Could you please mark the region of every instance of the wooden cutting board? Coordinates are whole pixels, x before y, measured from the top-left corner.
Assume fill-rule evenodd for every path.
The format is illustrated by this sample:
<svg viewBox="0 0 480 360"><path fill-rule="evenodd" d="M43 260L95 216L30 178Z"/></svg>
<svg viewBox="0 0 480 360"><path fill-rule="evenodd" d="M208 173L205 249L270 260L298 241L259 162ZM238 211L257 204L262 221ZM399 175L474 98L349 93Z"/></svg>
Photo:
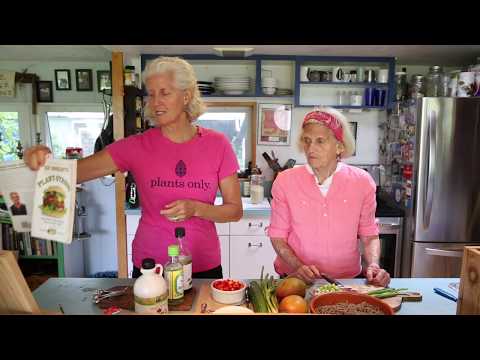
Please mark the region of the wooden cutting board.
<svg viewBox="0 0 480 360"><path fill-rule="evenodd" d="M127 310L134 311L135 309L134 303L133 286L128 286L124 294L115 297L107 298L103 300L97 304L101 309L106 309L112 306L115 306ZM197 291L195 287L194 287L185 294L183 303L176 305L169 305L168 307L169 311L190 311L192 307L195 296ZM112 291L121 289L125 286L116 286L107 290Z"/></svg>
<svg viewBox="0 0 480 360"><path fill-rule="evenodd" d="M387 303L396 313L400 309L403 301L422 301L422 295L417 292L406 291L407 295L401 295L389 298L379 299ZM372 285L345 285L351 288L355 291L359 293L365 294L371 291L383 289L385 288Z"/></svg>
<svg viewBox="0 0 480 360"><path fill-rule="evenodd" d="M210 287L210 283L203 283L200 288L194 312L200 314L202 309L202 304L207 304L207 311L209 312L214 311L220 308L228 306L229 305L216 302L211 295ZM242 307L247 307L246 304L243 304Z"/></svg>

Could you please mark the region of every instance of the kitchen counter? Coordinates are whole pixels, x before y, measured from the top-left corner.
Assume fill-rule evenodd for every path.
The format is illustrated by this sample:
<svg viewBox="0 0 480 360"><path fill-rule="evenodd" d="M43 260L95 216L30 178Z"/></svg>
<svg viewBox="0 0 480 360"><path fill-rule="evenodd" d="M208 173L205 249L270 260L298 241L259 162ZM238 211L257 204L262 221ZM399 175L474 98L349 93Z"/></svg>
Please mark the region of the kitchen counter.
<svg viewBox="0 0 480 360"><path fill-rule="evenodd" d="M377 202L376 217L404 217L404 210L394 203L392 199L384 194L377 195ZM252 204L249 197L242 197L242 201L244 214L244 217L255 216L271 216L271 209L269 200L266 197L261 204ZM127 205L125 212L126 215L141 215L141 208L133 209L129 209ZM222 197L217 197L214 204L218 205L222 204Z"/></svg>
<svg viewBox="0 0 480 360"><path fill-rule="evenodd" d="M93 315L101 315L103 311L91 302L96 289L106 289L120 285L133 285L135 279L102 278L51 278L32 293L42 309L54 311L59 311L59 303L66 314ZM448 283L459 283L459 278L393 278L390 286L396 288L407 288L412 291L419 291L423 296L422 302L404 302L396 314L401 315L455 315L457 303L434 293L433 288L437 287L448 289ZM344 284L365 284L363 279L339 279ZM209 279L194 279L193 283L198 289L202 283L213 281ZM172 312L169 314L184 314L195 315L194 311L187 312ZM192 309L197 307L195 298ZM324 283L320 279L318 283Z"/></svg>
<svg viewBox="0 0 480 360"><path fill-rule="evenodd" d="M264 199L262 203L258 204L252 204L250 197L242 197L242 202L244 214L244 217L255 216L270 216L271 211L270 204L267 198ZM133 209L125 208L125 215L141 215L141 208ZM221 205L223 201L221 197L217 197L215 200L214 205Z"/></svg>

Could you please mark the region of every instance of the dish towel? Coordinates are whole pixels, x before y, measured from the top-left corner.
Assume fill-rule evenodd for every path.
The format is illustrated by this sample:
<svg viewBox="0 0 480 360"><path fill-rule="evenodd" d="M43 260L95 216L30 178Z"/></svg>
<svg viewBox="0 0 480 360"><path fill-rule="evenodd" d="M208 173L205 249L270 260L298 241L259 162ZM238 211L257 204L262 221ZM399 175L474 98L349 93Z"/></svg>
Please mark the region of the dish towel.
<svg viewBox="0 0 480 360"><path fill-rule="evenodd" d="M15 71L0 70L0 96L11 97L15 97Z"/></svg>

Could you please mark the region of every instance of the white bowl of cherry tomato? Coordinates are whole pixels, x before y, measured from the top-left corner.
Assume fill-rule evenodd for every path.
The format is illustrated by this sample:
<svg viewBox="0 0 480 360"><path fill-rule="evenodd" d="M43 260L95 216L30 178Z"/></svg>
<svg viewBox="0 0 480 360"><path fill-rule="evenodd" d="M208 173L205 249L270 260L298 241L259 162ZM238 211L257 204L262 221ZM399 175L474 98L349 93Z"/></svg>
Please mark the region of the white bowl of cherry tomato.
<svg viewBox="0 0 480 360"><path fill-rule="evenodd" d="M246 284L242 281L231 279L220 279L212 282L210 286L213 299L217 302L225 304L232 304L239 305L244 301L245 297Z"/></svg>

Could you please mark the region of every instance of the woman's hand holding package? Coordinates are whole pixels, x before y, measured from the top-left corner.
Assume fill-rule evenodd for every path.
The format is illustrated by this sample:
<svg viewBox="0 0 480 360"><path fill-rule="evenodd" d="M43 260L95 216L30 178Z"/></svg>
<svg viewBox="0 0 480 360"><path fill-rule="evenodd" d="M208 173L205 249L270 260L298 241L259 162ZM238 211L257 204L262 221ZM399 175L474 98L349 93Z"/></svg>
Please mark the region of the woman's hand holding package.
<svg viewBox="0 0 480 360"><path fill-rule="evenodd" d="M164 209L160 211L160 214L166 216L170 220L175 222L187 220L195 215L198 201L188 200L178 200L173 202L166 205Z"/></svg>
<svg viewBox="0 0 480 360"><path fill-rule="evenodd" d="M24 161L30 169L37 171L41 166L44 166L47 159L51 151L47 146L41 145L37 145L29 148L25 150L24 155Z"/></svg>
<svg viewBox="0 0 480 360"><path fill-rule="evenodd" d="M390 283L390 276L388 272L383 269L381 269L379 265L375 263L373 263L368 266L366 270L366 276L368 283L373 285L385 287Z"/></svg>

